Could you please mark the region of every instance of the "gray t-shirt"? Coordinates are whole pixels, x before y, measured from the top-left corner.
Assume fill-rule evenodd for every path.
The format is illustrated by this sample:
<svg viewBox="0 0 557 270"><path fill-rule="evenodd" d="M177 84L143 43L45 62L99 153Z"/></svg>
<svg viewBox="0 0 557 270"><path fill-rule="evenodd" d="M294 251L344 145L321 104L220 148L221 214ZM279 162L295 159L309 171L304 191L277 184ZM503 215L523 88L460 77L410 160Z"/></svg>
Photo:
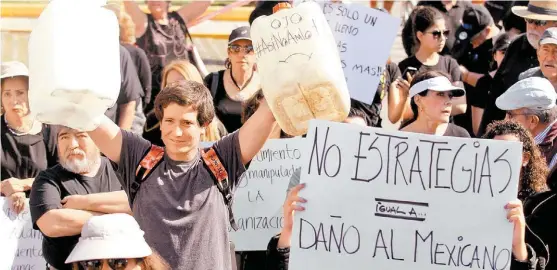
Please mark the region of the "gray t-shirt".
<svg viewBox="0 0 557 270"><path fill-rule="evenodd" d="M197 157L191 162L179 162L172 160L166 155L159 165L143 183L135 198L132 209L135 218L145 233L145 238L148 244L162 256L169 264L171 269L199 270L218 269L231 269L231 259L228 230L229 223L228 212L222 196L198 153ZM118 172L122 175L122 185L128 193L130 185L134 180L136 170L141 160L151 147L151 143L139 136L130 132L122 131L123 143ZM241 161L238 132L234 132L215 143L215 149L228 173L232 192L236 190L241 175L246 170Z"/></svg>

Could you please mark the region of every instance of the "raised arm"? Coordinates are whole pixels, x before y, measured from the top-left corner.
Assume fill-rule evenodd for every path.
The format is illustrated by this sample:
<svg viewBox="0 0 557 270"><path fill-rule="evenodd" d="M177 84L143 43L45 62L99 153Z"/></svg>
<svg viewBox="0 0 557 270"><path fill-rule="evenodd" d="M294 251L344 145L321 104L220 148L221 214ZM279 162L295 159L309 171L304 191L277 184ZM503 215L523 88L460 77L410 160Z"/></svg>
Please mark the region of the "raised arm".
<svg viewBox="0 0 557 270"><path fill-rule="evenodd" d="M190 3L179 8L177 12L182 18L186 23L190 22L195 19L201 16L209 7L213 2L213 0L208 0L206 1L191 1ZM130 1L124 1L127 2L132 2Z"/></svg>
<svg viewBox="0 0 557 270"><path fill-rule="evenodd" d="M239 141L241 152L242 163L245 165L258 153L263 146L272 130L276 121L265 99L262 99L259 107L257 110L246 122L239 130Z"/></svg>
<svg viewBox="0 0 557 270"><path fill-rule="evenodd" d="M124 1L123 0L126 13L128 13L132 19L135 25L135 36L137 37L141 37L145 32L147 25L147 15L141 10L136 1Z"/></svg>
<svg viewBox="0 0 557 270"><path fill-rule="evenodd" d="M119 164L122 146L122 135L121 130L112 120L105 116L103 116L100 124L97 128L92 131L88 132L89 135L103 154L112 161Z"/></svg>
<svg viewBox="0 0 557 270"><path fill-rule="evenodd" d="M80 234L83 226L90 217L101 214L88 211L69 209L52 209L47 212L37 220L36 224L43 234L49 237L57 237L74 236Z"/></svg>

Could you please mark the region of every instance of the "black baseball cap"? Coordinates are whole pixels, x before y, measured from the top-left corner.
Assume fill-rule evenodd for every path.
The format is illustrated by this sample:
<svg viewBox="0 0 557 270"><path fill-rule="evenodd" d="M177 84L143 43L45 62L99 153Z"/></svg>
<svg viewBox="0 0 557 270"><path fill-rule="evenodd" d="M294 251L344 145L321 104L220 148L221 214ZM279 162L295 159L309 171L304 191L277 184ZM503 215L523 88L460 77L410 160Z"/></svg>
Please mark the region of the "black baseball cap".
<svg viewBox="0 0 557 270"><path fill-rule="evenodd" d="M229 45L234 42L238 40L247 40L251 41L250 34L250 27L248 26L243 26L238 28L237 28L232 31L229 37L228 42Z"/></svg>
<svg viewBox="0 0 557 270"><path fill-rule="evenodd" d="M455 42L453 50L453 57L458 58L464 53L468 50L472 38L482 31L487 27L493 24L493 19L489 11L483 5L479 5L475 4L470 6L466 8L463 14L461 26L457 30L455 34Z"/></svg>

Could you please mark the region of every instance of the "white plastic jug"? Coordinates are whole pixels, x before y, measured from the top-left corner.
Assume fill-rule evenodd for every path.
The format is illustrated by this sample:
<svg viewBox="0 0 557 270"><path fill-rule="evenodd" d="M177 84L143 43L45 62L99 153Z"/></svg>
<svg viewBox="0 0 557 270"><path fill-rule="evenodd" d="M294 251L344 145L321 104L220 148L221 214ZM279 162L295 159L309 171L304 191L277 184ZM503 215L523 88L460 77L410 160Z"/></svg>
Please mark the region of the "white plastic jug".
<svg viewBox="0 0 557 270"><path fill-rule="evenodd" d="M94 128L91 123L99 120L108 108L112 107L115 103L119 94L121 81L119 48L119 26L114 12L105 8L106 0L51 0L41 14L34 29L32 30L29 41L29 100L31 112L43 123L64 125L75 129L84 130Z"/></svg>
<svg viewBox="0 0 557 270"><path fill-rule="evenodd" d="M253 23L251 27L251 35L256 56L257 68L261 78L262 89L266 99L281 128L287 133L294 136L306 134L309 120L314 119L320 119L340 122L347 118L350 108L350 98L338 51L334 37L319 5L314 2L304 2L293 8L282 9L272 15L259 17Z"/></svg>

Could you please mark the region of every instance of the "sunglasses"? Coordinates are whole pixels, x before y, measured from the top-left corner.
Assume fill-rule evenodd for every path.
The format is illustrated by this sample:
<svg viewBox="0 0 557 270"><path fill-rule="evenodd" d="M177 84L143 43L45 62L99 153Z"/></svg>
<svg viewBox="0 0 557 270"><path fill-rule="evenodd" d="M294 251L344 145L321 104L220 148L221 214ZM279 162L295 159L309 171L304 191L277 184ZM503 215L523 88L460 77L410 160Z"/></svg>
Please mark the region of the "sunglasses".
<svg viewBox="0 0 557 270"><path fill-rule="evenodd" d="M124 270L127 266L130 260L126 259L108 259L106 260L98 260L80 261L78 265L79 265L81 270L99 270L103 268L103 262L106 261L111 269L114 270ZM141 259L136 259L137 263L141 263Z"/></svg>
<svg viewBox="0 0 557 270"><path fill-rule="evenodd" d="M229 45L228 48L231 52L235 53L239 53L242 49L246 54L252 53L254 50L254 49L252 45L245 46L235 45Z"/></svg>
<svg viewBox="0 0 557 270"><path fill-rule="evenodd" d="M442 34L444 37L448 37L450 33L450 31L448 30L441 31L437 30L436 31L428 32L426 32L432 34L432 35L435 39L439 39L441 36Z"/></svg>
<svg viewBox="0 0 557 270"><path fill-rule="evenodd" d="M529 19L525 19L525 21L529 24L533 24L537 26L544 26L549 22L544 20Z"/></svg>

